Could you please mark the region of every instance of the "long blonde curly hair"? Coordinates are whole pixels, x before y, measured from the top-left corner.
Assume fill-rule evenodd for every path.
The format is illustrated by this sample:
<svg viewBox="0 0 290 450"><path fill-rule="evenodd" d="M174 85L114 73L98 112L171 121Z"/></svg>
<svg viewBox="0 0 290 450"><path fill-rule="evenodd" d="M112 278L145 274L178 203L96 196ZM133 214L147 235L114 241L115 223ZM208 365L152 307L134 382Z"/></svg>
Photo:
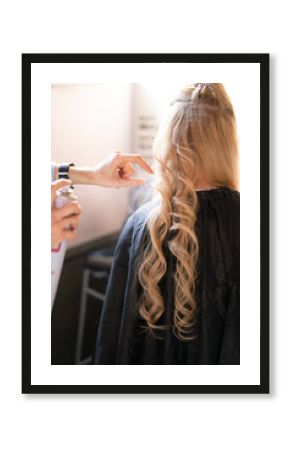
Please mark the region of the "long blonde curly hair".
<svg viewBox="0 0 290 450"><path fill-rule="evenodd" d="M186 341L196 338L195 330L197 310L197 302L195 296L196 269L199 250L199 244L195 229L198 206L198 198L196 192L201 175L211 185L217 187L226 186L238 191L238 151L235 116L232 105L223 85L219 83L197 83L183 89L178 97L172 102L169 116L158 132L154 144L154 150L157 171L159 175L155 191L160 200L151 212L147 222L148 238L145 243L138 269L139 280L143 291L138 304L139 315L147 322L150 331L164 328L159 321L165 311L166 298L163 297L160 287L160 283L167 271L167 262L164 251L165 243L176 260L176 269L174 276L175 301L172 322L172 331L181 340Z"/></svg>

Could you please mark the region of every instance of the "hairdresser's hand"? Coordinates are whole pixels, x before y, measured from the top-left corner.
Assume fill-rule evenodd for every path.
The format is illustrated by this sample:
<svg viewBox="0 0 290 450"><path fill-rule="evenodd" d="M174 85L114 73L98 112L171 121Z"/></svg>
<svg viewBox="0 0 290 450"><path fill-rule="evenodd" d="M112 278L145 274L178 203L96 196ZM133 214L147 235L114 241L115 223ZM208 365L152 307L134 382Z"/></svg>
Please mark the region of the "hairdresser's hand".
<svg viewBox="0 0 290 450"><path fill-rule="evenodd" d="M136 154L128 154L115 152L99 164L95 169L96 180L98 185L112 187L131 187L138 186L144 183L144 179L140 178L134 178L134 174L135 170L133 164L136 164L148 173L152 174L153 172L150 167L140 155Z"/></svg>
<svg viewBox="0 0 290 450"><path fill-rule="evenodd" d="M81 209L80 205L77 201L73 201L70 203L60 208L55 208L55 200L57 196L57 191L60 189L70 185L72 181L68 180L63 179L57 180L51 183L51 248L57 248L60 243L64 240L73 240L76 236L76 230L78 226L80 218Z"/></svg>
<svg viewBox="0 0 290 450"><path fill-rule="evenodd" d="M154 173L150 167L140 155L136 154L128 154L115 152L94 167L90 168L86 168L70 167L69 175L74 184L90 184L107 187L131 187L138 186L144 183L143 179L133 177L135 170L133 164L137 165L150 174Z"/></svg>

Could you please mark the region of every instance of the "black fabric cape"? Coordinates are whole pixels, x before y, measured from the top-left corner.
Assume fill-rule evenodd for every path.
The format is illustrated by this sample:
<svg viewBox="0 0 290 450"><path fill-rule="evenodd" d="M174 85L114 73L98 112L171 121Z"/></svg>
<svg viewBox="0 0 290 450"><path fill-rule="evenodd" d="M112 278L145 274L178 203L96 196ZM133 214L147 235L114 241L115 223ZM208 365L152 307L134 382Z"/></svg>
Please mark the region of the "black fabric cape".
<svg viewBox="0 0 290 450"><path fill-rule="evenodd" d="M221 187L213 190L197 192L199 203L196 228L199 244L199 256L197 266L196 295L198 310L196 331L197 339L187 342L179 340L172 331L172 316L174 309L174 292L173 277L175 270L175 262L165 243L164 249L168 265L167 272L160 285L162 294L166 301L166 310L159 322L162 325L169 325L168 329L154 334L146 329L146 322L137 315L136 308L141 288L138 281L136 270L138 259L142 250L142 245L147 234L146 221L149 211L155 205L152 201L135 212L128 220L121 234L116 248L105 301L98 330L95 357L95 364L147 364L151 365L174 364L230 365L240 363L240 193L225 187Z"/></svg>

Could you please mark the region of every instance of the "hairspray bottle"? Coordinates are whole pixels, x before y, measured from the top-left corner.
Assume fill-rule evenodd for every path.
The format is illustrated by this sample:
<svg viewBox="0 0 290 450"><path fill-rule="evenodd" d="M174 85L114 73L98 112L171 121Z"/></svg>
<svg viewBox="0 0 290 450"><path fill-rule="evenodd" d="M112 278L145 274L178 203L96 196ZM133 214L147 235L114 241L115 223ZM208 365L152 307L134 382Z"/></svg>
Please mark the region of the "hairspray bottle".
<svg viewBox="0 0 290 450"><path fill-rule="evenodd" d="M67 241L63 241L55 248L51 248L51 308L53 305L55 298L60 277L67 245ZM72 201L78 199L74 192L73 187L70 186L58 191L54 206L57 208L63 207Z"/></svg>

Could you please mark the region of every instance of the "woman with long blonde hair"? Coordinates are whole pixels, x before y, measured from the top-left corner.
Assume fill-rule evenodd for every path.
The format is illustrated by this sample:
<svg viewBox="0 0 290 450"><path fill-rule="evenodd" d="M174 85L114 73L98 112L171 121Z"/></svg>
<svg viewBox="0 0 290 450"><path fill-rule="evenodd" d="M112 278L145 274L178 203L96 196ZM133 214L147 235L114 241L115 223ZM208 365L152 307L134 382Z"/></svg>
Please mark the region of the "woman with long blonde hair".
<svg viewBox="0 0 290 450"><path fill-rule="evenodd" d="M158 176L153 199L134 213L127 222L121 234L117 246L98 333L95 360L95 364L240 364L239 308L240 270L240 226L239 222L240 200L238 174L238 151L235 116L231 102L222 83L198 83L185 88L171 104L169 116L157 134L154 145L156 168Z"/></svg>

